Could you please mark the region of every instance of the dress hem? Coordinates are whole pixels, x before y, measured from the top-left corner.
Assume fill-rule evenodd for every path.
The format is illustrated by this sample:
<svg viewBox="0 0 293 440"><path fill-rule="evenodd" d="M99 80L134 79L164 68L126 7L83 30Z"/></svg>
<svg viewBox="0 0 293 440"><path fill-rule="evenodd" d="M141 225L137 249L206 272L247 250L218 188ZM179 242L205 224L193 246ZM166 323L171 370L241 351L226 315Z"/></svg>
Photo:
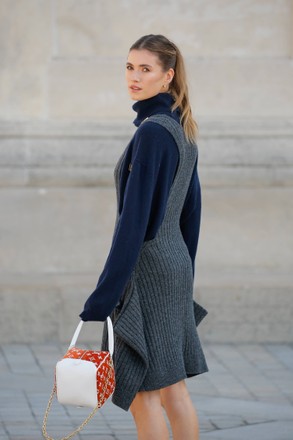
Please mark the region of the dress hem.
<svg viewBox="0 0 293 440"><path fill-rule="evenodd" d="M143 391L153 391L162 389L175 384L181 381L208 372L208 368L206 367L205 369L195 372L186 372L185 375L181 375L174 379L170 381L170 380L163 382L158 383L151 386L147 386L141 387L138 391L138 392Z"/></svg>

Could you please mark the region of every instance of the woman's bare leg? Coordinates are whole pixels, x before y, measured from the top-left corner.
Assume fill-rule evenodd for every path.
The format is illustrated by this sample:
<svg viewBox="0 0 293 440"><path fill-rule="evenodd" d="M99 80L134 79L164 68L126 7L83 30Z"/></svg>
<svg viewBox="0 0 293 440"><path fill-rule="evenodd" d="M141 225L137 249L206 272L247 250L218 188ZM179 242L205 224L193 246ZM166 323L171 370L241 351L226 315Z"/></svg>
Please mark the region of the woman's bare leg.
<svg viewBox="0 0 293 440"><path fill-rule="evenodd" d="M165 409L172 428L173 440L199 440L199 428L197 415L184 381L180 381L180 382L160 390L162 404Z"/></svg>
<svg viewBox="0 0 293 440"><path fill-rule="evenodd" d="M138 435L138 440L169 440L169 434L162 407L160 389L155 391L138 392L131 405L130 410L134 418Z"/></svg>

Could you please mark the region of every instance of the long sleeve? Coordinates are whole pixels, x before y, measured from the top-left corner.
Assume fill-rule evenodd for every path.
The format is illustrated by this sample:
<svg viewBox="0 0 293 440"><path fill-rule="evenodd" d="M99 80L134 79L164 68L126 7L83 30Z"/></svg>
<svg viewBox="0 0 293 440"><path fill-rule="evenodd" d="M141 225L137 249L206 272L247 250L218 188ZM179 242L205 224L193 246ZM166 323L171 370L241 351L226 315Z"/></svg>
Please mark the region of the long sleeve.
<svg viewBox="0 0 293 440"><path fill-rule="evenodd" d="M201 191L200 184L197 171L197 163L196 163L191 180L188 192L185 201L183 209L180 220L180 226L183 237L188 249L192 263L193 271L194 274L194 262L197 250L200 227L201 213Z"/></svg>
<svg viewBox="0 0 293 440"><path fill-rule="evenodd" d="M173 140L165 130L156 124L147 123L147 128L141 127L134 141L131 169L122 195L123 199L120 205L120 214L114 234L110 251L103 271L100 276L95 290L89 297L80 316L85 321L104 321L116 306L132 273L140 252L143 242L154 234L163 218L169 192L176 169L177 163L177 155L172 154ZM159 212L155 211L157 206L161 206Z"/></svg>

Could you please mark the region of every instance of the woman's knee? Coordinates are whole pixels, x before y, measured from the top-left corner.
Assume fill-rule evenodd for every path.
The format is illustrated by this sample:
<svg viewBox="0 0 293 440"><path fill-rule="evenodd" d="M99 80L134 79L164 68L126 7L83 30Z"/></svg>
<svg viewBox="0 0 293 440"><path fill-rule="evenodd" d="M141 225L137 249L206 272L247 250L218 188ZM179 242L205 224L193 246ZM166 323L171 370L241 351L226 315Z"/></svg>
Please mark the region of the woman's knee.
<svg viewBox="0 0 293 440"><path fill-rule="evenodd" d="M154 391L148 391L138 392L135 397L130 407L130 410L134 418L139 414L140 415L144 414L145 416L154 412L156 412L161 409L161 401L160 390Z"/></svg>
<svg viewBox="0 0 293 440"><path fill-rule="evenodd" d="M161 389L160 394L161 392L161 404L165 409L167 413L174 412L183 412L193 406L184 380L165 388Z"/></svg>

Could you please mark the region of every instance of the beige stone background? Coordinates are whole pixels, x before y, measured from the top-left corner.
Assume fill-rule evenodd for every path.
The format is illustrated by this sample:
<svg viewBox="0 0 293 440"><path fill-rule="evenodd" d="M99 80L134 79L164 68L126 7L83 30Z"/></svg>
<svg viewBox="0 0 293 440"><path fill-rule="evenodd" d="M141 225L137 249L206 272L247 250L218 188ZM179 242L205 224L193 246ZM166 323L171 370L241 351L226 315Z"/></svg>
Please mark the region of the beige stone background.
<svg viewBox="0 0 293 440"><path fill-rule="evenodd" d="M199 170L203 193L203 217L196 272L195 296L210 312L199 329L203 339L209 341L292 341L293 335L293 167L293 1L286 0L0 0L0 330L0 342L15 342L57 340L67 341L72 333L85 300L94 288L109 249L115 214L115 201L112 173L116 161L132 135L134 114L124 85L124 69L128 48L139 36L150 33L163 33L177 43L186 59L193 109L200 128L198 143L200 154ZM83 338L96 340L95 324L89 324Z"/></svg>

